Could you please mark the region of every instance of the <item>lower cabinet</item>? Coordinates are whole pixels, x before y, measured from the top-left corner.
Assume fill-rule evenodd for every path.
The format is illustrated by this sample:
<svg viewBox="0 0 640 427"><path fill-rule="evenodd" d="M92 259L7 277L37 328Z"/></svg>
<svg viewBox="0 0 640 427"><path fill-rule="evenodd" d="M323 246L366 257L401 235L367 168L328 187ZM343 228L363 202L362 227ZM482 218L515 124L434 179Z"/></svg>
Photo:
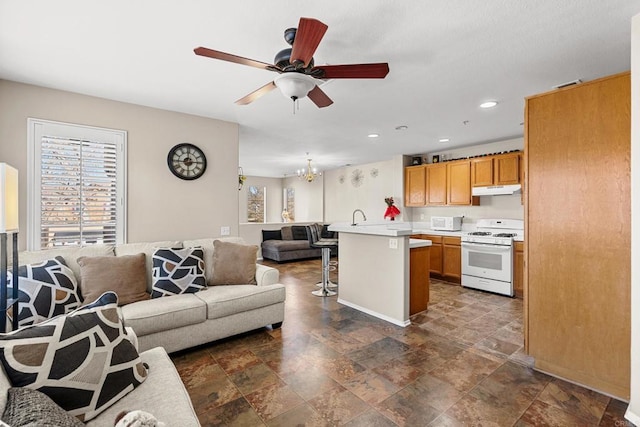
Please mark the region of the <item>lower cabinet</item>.
<svg viewBox="0 0 640 427"><path fill-rule="evenodd" d="M514 242L514 254L513 277L514 293L517 298L523 298L524 278L524 242Z"/></svg>
<svg viewBox="0 0 640 427"><path fill-rule="evenodd" d="M418 238L427 240L431 240L432 244L430 248L430 272L432 277L437 278L456 283L460 283L461 279L461 253L460 238L458 237L435 235L421 234L412 236L414 238Z"/></svg>
<svg viewBox="0 0 640 427"><path fill-rule="evenodd" d="M410 249L410 316L427 309L429 300L429 275L430 253L431 247L422 247Z"/></svg>

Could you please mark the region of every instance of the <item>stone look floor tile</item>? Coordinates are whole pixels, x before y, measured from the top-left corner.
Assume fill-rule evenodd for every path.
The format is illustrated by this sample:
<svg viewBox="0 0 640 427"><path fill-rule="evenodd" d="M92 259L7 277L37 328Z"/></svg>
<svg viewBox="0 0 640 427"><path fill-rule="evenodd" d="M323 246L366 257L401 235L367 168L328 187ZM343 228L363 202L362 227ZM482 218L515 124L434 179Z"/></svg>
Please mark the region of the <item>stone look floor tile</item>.
<svg viewBox="0 0 640 427"><path fill-rule="evenodd" d="M263 328L171 355L203 426L382 426L441 426L456 427L464 425L571 426L631 426L623 419L627 404L532 371L532 358L524 354L522 301L468 289L438 280L432 279L429 310L412 316L409 327L399 327L337 303L337 297L317 298L310 293L320 279L320 259L279 264L264 262L279 269L281 281L286 287L285 322L280 329ZM336 271L330 275L337 282Z"/></svg>

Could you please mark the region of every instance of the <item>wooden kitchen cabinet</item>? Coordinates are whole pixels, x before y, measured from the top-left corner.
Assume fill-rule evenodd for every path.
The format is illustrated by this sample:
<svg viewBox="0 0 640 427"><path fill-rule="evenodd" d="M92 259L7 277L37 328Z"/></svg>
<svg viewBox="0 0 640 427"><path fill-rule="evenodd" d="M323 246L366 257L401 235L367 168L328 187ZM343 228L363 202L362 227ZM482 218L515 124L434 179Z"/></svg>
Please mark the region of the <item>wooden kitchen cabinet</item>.
<svg viewBox="0 0 640 427"><path fill-rule="evenodd" d="M499 155L477 158L471 160L471 183L472 187L499 185L509 185L521 183L521 154L517 152Z"/></svg>
<svg viewBox="0 0 640 427"><path fill-rule="evenodd" d="M461 280L461 239L457 237L444 236L442 246L443 254L443 270L442 275L448 279L454 279L459 284Z"/></svg>
<svg viewBox="0 0 640 427"><path fill-rule="evenodd" d="M430 251L430 272L433 277L438 278L457 283L460 283L461 277L461 249L459 237L423 234L416 238L431 240L432 244Z"/></svg>
<svg viewBox="0 0 640 427"><path fill-rule="evenodd" d="M430 260L430 246L415 248L410 249L410 311L410 315L418 313L427 309L429 300L429 282Z"/></svg>
<svg viewBox="0 0 640 427"><path fill-rule="evenodd" d="M631 119L631 75L627 72L556 90L527 98L525 104L525 177L526 183L525 224L526 228L524 302L526 351L535 359L535 368L626 401L630 397L631 276ZM606 249L593 241L596 236L606 236Z"/></svg>
<svg viewBox="0 0 640 427"><path fill-rule="evenodd" d="M447 205L447 164L443 163L441 164L429 164L426 168L427 187L426 202L427 205Z"/></svg>
<svg viewBox="0 0 640 427"><path fill-rule="evenodd" d="M513 272L513 283L515 296L518 298L523 298L524 268L524 243L518 241L514 243L514 249Z"/></svg>
<svg viewBox="0 0 640 427"><path fill-rule="evenodd" d="M421 165L419 166L411 166L405 168L405 206L409 207L420 206L424 206L426 203L426 165Z"/></svg>
<svg viewBox="0 0 640 427"><path fill-rule="evenodd" d="M446 164L447 187L447 205L472 205L471 184L471 165L470 161L458 161L456 162L450 162Z"/></svg>

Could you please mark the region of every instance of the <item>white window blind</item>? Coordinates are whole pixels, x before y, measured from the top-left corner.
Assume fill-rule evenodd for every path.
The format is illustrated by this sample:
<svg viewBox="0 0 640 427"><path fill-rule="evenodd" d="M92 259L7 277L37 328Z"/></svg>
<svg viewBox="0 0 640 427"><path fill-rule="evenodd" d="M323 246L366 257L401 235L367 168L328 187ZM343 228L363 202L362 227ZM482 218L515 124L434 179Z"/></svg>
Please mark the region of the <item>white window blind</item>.
<svg viewBox="0 0 640 427"><path fill-rule="evenodd" d="M29 189L33 196L29 208L29 224L31 249L43 249L64 246L84 246L92 244L112 244L124 242L124 147L123 132L50 122L33 124L33 171L30 171Z"/></svg>

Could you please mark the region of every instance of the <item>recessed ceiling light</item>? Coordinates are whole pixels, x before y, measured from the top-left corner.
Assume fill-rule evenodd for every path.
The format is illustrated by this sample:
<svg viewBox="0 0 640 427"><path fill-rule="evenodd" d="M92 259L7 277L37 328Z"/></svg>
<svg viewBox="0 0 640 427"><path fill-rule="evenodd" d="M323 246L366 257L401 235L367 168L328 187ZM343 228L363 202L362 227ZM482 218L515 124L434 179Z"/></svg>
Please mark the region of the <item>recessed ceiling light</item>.
<svg viewBox="0 0 640 427"><path fill-rule="evenodd" d="M395 130L400 131L409 129L408 128L408 126L404 125L400 125L396 127L395 126Z"/></svg>
<svg viewBox="0 0 640 427"><path fill-rule="evenodd" d="M446 138L443 138L439 139L439 142L442 143L446 143L450 141L450 139Z"/></svg>
<svg viewBox="0 0 640 427"><path fill-rule="evenodd" d="M480 108L486 109L495 107L498 103L497 101L487 101L480 104Z"/></svg>
<svg viewBox="0 0 640 427"><path fill-rule="evenodd" d="M378 138L379 136L380 135L376 133L375 133L368 134L368 137L371 138Z"/></svg>

